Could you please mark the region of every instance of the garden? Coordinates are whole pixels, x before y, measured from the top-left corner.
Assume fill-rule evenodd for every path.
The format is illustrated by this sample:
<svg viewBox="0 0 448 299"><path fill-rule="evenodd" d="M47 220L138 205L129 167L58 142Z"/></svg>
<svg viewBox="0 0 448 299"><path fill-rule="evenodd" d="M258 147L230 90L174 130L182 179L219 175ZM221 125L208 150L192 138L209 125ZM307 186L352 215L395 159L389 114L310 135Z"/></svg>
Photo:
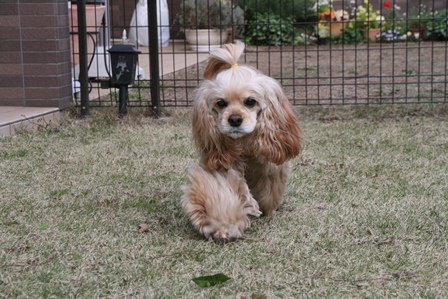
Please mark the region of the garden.
<svg viewBox="0 0 448 299"><path fill-rule="evenodd" d="M252 66L281 82L288 98L295 105L405 103L435 103L446 102L447 11L415 3L402 8L390 1L383 1L380 6L373 7L370 2L365 0L351 1L341 9L336 9L330 1L298 0L276 1L240 0L233 6L231 1L186 0L181 6L181 12L177 16L182 28L194 28L204 30L214 23L214 31L223 28L234 38L243 40L247 46L241 62ZM191 105L194 89L201 80L205 62L161 76L161 104L166 107ZM132 94L131 105L144 105L151 96L148 90L150 82L142 81L135 85ZM187 48L187 53L197 53ZM106 104L112 100L104 99Z"/></svg>
<svg viewBox="0 0 448 299"><path fill-rule="evenodd" d="M349 44L367 42L413 42L425 40L440 41L446 41L448 37L448 9L436 10L423 4L416 4L403 11L398 5L393 5L391 1L382 1L382 6L375 10L369 0L357 1L352 1L342 9L335 10L331 0L310 0L274 1L242 0L237 3L245 9L245 26L241 27L241 33L246 43L256 45L268 45L275 46L296 45L313 43L324 44L330 43L335 44Z"/></svg>

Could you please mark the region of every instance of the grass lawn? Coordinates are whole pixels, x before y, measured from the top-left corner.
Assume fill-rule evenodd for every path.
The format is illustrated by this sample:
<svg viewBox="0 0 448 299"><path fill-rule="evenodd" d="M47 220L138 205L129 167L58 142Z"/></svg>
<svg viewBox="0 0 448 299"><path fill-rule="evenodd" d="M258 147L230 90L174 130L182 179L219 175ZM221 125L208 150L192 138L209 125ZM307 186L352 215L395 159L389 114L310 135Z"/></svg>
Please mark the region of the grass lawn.
<svg viewBox="0 0 448 299"><path fill-rule="evenodd" d="M448 105L435 106L391 106L327 108L296 108L305 134L304 151L294 162L294 172L283 204L276 215L253 220L245 238L228 244L218 244L204 240L197 234L180 208L181 185L186 183L187 168L196 161L190 133L189 110L172 110L170 120L151 119L132 109L127 119L119 120L115 109L92 110L91 116L83 120L66 116L62 128L48 127L38 133L26 132L0 140L0 298L302 298L448 298ZM222 273L232 278L219 285L201 289L191 278ZM138 234L138 226L144 222L149 226L146 232Z"/></svg>

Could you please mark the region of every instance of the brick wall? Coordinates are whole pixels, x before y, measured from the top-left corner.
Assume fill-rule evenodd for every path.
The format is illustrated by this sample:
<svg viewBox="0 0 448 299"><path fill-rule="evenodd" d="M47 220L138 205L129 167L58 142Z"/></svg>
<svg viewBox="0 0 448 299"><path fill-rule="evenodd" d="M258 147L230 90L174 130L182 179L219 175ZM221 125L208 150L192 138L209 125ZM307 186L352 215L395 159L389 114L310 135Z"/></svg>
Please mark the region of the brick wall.
<svg viewBox="0 0 448 299"><path fill-rule="evenodd" d="M0 106L54 107L65 108L69 105L71 98L71 78L67 0L44 0L40 1L26 0L0 0Z"/></svg>

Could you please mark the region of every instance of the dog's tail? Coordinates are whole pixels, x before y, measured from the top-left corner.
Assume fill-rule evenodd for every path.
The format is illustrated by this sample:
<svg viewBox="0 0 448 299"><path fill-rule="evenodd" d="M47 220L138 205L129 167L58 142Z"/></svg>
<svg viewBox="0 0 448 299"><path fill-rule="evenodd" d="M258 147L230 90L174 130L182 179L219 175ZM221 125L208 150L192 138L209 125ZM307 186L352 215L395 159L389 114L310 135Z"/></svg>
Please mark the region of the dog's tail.
<svg viewBox="0 0 448 299"><path fill-rule="evenodd" d="M244 43L238 41L233 44L225 44L222 48L212 51L208 59L208 63L204 72L204 79L214 79L222 70L237 66L238 60L244 51L245 47Z"/></svg>

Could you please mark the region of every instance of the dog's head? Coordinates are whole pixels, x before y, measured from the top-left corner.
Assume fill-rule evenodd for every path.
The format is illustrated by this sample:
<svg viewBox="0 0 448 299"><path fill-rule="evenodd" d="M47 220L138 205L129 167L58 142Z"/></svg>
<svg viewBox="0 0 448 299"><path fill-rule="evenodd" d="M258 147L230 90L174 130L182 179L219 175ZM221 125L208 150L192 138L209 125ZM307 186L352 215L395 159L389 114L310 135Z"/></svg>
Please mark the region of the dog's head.
<svg viewBox="0 0 448 299"><path fill-rule="evenodd" d="M204 164L212 169L227 168L242 153L258 156L277 164L281 164L299 154L301 147L300 129L296 118L278 82L249 66L236 64L244 49L244 43L225 44L224 47L211 53L204 75L204 81L197 90L193 110L193 135Z"/></svg>

